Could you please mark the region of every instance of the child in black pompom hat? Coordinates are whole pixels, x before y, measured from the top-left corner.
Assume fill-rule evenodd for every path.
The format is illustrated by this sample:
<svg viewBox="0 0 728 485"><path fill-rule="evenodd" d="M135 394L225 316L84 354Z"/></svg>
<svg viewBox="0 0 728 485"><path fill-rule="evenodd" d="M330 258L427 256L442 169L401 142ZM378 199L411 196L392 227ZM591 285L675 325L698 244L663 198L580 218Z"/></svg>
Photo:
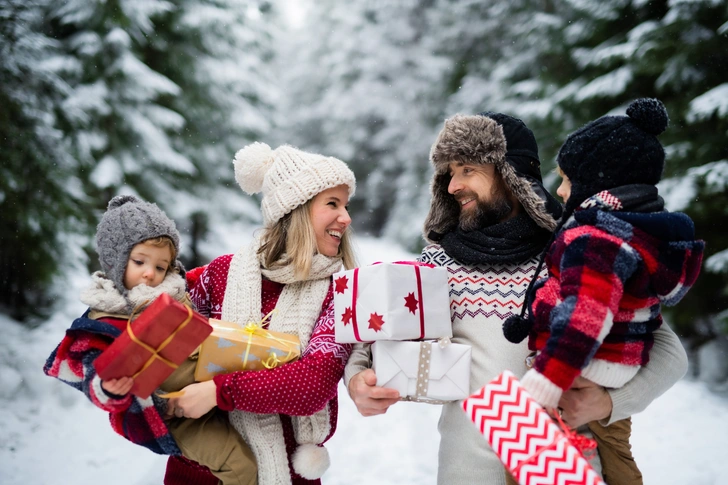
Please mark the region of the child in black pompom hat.
<svg viewBox="0 0 728 485"><path fill-rule="evenodd" d="M669 120L664 105L657 99L639 99L629 105L626 116L603 116L568 136L557 157L558 171L564 180L556 192L565 200L565 212L537 271L546 263L549 276L530 287L526 298L529 316L506 321L503 332L510 341L519 341L528 336L530 349L536 353L532 367L522 379L522 384L539 403L555 412L563 392L569 389L579 376L606 388L621 388L648 362L654 331L662 324L661 305L675 305L695 282L701 265L704 242L695 239L693 223L686 214L667 212L655 186L661 178L666 154L656 136L666 129ZM628 418L611 424L611 417L602 422L593 422L588 425L597 441L606 483L641 484L641 475L631 455L629 440L631 425Z"/></svg>

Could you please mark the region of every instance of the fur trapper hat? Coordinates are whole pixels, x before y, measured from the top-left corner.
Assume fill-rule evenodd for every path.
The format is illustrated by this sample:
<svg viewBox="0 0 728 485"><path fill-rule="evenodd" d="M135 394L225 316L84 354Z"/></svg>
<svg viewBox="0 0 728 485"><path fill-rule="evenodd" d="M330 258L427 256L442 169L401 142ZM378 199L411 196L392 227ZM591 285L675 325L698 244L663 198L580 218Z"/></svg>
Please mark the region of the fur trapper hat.
<svg viewBox="0 0 728 485"><path fill-rule="evenodd" d="M106 211L97 227L96 238L96 245L102 270L108 278L112 281L119 292L125 296L128 292L123 283L126 267L129 260L129 256L134 246L147 240L159 237L167 237L172 241L177 255L179 255L180 239L175 223L155 204L143 201L132 195L122 195L112 198L109 202ZM172 261L170 269L181 268L179 261Z"/></svg>
<svg viewBox="0 0 728 485"><path fill-rule="evenodd" d="M235 177L242 189L249 194L263 192L261 207L265 227L271 227L280 219L324 190L341 185L349 186L349 197L353 197L356 187L355 176L345 163L335 158L306 152L287 145L281 146L274 150L267 144L256 142L243 148L236 153L234 160Z"/></svg>
<svg viewBox="0 0 728 485"><path fill-rule="evenodd" d="M470 164L494 164L508 189L514 194L532 220L541 227L551 231L556 227L556 221L561 215L561 205L543 186L541 177L537 143L531 130L519 119L500 113L485 112L478 115L456 115L446 120L443 127L431 149L430 158L435 170L431 184L432 201L424 226L424 238L430 242L438 242L443 236L456 228L459 220L460 208L452 195L447 192L450 181L449 165L452 161Z"/></svg>
<svg viewBox="0 0 728 485"><path fill-rule="evenodd" d="M602 191L625 185L636 184L656 185L661 180L665 159L664 149L656 137L668 127L668 115L663 103L656 99L643 98L633 101L626 110L626 116L604 116L587 124L570 135L562 146L557 157L557 163L572 184L571 195L567 203L567 209L569 213L586 199Z"/></svg>

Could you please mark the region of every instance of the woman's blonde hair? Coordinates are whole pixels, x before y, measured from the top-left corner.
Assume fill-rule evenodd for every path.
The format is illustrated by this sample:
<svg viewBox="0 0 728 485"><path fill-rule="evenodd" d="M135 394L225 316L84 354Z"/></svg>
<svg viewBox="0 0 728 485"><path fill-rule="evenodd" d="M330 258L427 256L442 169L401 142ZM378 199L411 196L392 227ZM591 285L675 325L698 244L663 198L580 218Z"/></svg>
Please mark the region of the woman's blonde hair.
<svg viewBox="0 0 728 485"><path fill-rule="evenodd" d="M263 230L262 245L258 251L263 257L264 267L271 269L276 265L292 264L295 276L300 279L304 279L309 275L314 255L318 253L316 238L311 217L311 210L312 198L280 219L272 226ZM345 269L351 269L357 266L351 241L352 227L347 227L342 236L337 256L341 258ZM286 261L280 261L284 254L288 255Z"/></svg>

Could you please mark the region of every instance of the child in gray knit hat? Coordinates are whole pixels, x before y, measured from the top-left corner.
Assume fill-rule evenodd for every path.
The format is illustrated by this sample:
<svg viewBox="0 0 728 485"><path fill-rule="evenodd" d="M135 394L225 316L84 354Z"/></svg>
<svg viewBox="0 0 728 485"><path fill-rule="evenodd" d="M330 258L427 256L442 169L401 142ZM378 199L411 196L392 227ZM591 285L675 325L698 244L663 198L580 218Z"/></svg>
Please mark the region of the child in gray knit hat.
<svg viewBox="0 0 728 485"><path fill-rule="evenodd" d="M98 407L110 413L111 422L115 430L132 441L162 454L181 455L207 466L224 485L248 485L257 483L257 466L249 447L232 427L224 413L214 410L198 419L166 416L167 401L155 395L145 400L130 394L134 382L132 376L103 381L97 376L93 362L124 330L131 315L140 312L159 295L166 293L187 306L192 306L186 291L186 282L181 273L182 267L177 258L179 251L179 234L173 221L155 204L142 201L133 196L117 196L111 200L97 228L96 243L102 270L92 274L92 284L81 293L81 300L90 307L83 317L76 319L63 340L49 358L44 369L46 373L82 391ZM165 392L177 391L194 382L193 374L197 359L196 350L159 388ZM141 430L147 427L155 430L155 437ZM145 421L145 427L138 424L140 420Z"/></svg>

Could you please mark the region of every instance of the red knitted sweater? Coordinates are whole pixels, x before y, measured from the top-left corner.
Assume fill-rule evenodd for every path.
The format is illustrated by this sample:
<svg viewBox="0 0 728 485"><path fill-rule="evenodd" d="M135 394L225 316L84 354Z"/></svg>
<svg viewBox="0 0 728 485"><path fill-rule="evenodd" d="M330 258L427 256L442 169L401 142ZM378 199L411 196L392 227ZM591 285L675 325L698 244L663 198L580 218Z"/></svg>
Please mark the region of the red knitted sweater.
<svg viewBox="0 0 728 485"><path fill-rule="evenodd" d="M337 386L351 351L351 345L336 343L334 339L334 311L331 286L322 306L322 310L308 345L299 360L273 369L260 372L236 372L215 377L218 408L227 411L236 409L249 412L269 414L278 413L282 423L293 484L319 484L320 480L308 481L295 474L292 469L291 458L296 446L290 415L311 415L328 405L331 418L331 431L329 437L335 432L337 416ZM232 254L217 258L210 263L191 287L190 295L199 312L206 316L219 319L221 315L227 280ZM198 465L180 457L171 457L168 462L164 485L186 485L192 483L200 485L216 484L216 478ZM262 288L262 317L274 308L284 285L264 280Z"/></svg>

